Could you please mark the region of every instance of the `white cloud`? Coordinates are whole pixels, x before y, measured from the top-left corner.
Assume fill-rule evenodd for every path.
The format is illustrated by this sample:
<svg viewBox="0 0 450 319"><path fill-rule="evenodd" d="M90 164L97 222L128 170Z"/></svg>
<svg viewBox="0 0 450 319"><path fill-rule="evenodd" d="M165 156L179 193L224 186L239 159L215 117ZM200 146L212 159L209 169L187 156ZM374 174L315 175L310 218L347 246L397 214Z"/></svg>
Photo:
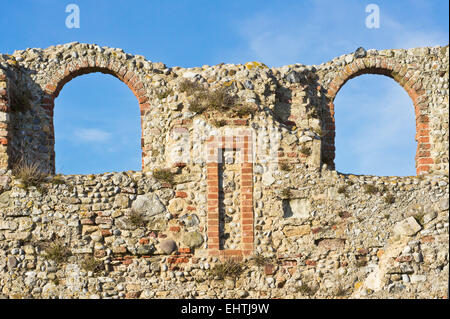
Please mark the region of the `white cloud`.
<svg viewBox="0 0 450 319"><path fill-rule="evenodd" d="M110 133L103 130L97 129L87 129L81 128L83 129L76 129L74 133L74 137L79 141L84 142L105 142L110 139L111 135Z"/></svg>

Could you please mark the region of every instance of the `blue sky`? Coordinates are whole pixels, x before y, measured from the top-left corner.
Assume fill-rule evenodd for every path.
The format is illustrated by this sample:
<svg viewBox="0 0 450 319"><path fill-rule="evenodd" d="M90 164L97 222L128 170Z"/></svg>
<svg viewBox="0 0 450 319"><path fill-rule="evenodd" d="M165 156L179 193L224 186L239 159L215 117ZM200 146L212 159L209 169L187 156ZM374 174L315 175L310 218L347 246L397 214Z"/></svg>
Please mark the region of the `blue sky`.
<svg viewBox="0 0 450 319"><path fill-rule="evenodd" d="M188 67L226 63L244 63L248 61L260 61L271 67L294 63L320 64L340 55L351 52L360 46L379 49L442 45L448 44L448 0L368 1L357 0L253 1L222 1L200 0L179 1L47 0L22 0L3 2L0 18L0 53L11 53L16 49L48 46L76 41L122 48L128 53L144 55L148 60L164 62L168 66ZM56 168L58 173L92 173L140 169L140 125L137 101L131 91L120 81L108 75L93 74L76 78L65 86L57 99L55 108ZM364 76L349 81L336 96L336 166L339 171L348 173L386 175L415 175L414 158L415 150L413 104L402 88L391 79L380 76ZM365 27L366 7L371 2L380 7L380 29L369 29ZM77 29L66 29L66 6L72 3L80 7L81 28Z"/></svg>

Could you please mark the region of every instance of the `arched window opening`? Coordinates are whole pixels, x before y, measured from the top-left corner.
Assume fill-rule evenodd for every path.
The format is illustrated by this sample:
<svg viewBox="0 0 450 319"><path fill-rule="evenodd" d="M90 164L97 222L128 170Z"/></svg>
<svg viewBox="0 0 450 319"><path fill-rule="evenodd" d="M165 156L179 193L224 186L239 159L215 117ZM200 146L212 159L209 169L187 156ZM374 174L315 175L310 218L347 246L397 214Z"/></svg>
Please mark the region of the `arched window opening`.
<svg viewBox="0 0 450 319"><path fill-rule="evenodd" d="M413 102L405 90L391 78L378 75L365 74L350 80L339 91L334 101L336 134L335 138L336 156L335 160L336 168L339 172L357 174L385 176L411 176L416 175L415 164L415 157L417 145L415 138L416 128Z"/></svg>
<svg viewBox="0 0 450 319"><path fill-rule="evenodd" d="M141 128L139 104L134 94L124 83L112 76L98 73L92 73L77 77L66 84L55 101L54 114L55 146L55 167L56 173L67 174L90 174L136 170L141 170L142 166L141 161L142 152L141 147Z"/></svg>

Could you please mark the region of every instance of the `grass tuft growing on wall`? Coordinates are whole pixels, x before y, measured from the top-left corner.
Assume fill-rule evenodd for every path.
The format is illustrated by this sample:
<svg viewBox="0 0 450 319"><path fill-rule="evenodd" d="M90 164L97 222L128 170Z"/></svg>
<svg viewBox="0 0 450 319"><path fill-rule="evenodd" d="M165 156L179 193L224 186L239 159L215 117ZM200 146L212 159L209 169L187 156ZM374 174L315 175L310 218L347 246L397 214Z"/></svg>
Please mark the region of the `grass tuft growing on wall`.
<svg viewBox="0 0 450 319"><path fill-rule="evenodd" d="M165 90L157 94L158 99L161 100L165 98L166 98L173 93L173 90L172 89L169 89Z"/></svg>
<svg viewBox="0 0 450 319"><path fill-rule="evenodd" d="M301 153L306 156L310 156L312 152L310 148L308 147L302 146L302 148L300 150Z"/></svg>
<svg viewBox="0 0 450 319"><path fill-rule="evenodd" d="M388 204L393 204L395 201L395 196L391 194L387 194L384 198L385 202Z"/></svg>
<svg viewBox="0 0 450 319"><path fill-rule="evenodd" d="M147 223L144 218L143 214L135 211L131 211L130 215L128 217L128 221L130 224L131 225L137 227L142 227L146 226Z"/></svg>
<svg viewBox="0 0 450 319"><path fill-rule="evenodd" d="M292 195L290 188L284 188L281 192L281 197L284 199L289 199L293 196Z"/></svg>
<svg viewBox="0 0 450 319"><path fill-rule="evenodd" d="M71 252L69 248L65 246L62 242L58 241L49 245L45 250L45 251L44 255L46 259L52 260L58 263L62 263L66 262L71 255Z"/></svg>
<svg viewBox="0 0 450 319"><path fill-rule="evenodd" d="M84 260L82 261L81 265L82 269L88 272L91 272L96 273L103 269L103 262L94 258L93 256L86 256Z"/></svg>
<svg viewBox="0 0 450 319"><path fill-rule="evenodd" d="M377 194L379 191L377 187L371 184L366 184L365 186L364 184L364 189L366 194Z"/></svg>
<svg viewBox="0 0 450 319"><path fill-rule="evenodd" d="M41 184L45 182L49 174L42 171L37 163L30 163L24 160L20 160L13 165L12 174L17 178L21 180L23 188L28 189L31 185L39 188Z"/></svg>
<svg viewBox="0 0 450 319"><path fill-rule="evenodd" d="M303 295L312 296L316 293L316 289L315 289L308 285L304 283L303 284L297 287L296 288L296 292L301 294Z"/></svg>
<svg viewBox="0 0 450 319"><path fill-rule="evenodd" d="M169 170L171 169L158 169L153 171L153 177L160 181L166 182L172 185L174 184L174 174Z"/></svg>
<svg viewBox="0 0 450 319"><path fill-rule="evenodd" d="M286 171L291 171L292 169L292 168L289 164L285 162L281 162L280 165L280 170L284 171L288 172Z"/></svg>
<svg viewBox="0 0 450 319"><path fill-rule="evenodd" d="M210 269L209 274L213 277L217 277L221 280L225 279L226 277L235 278L240 276L243 272L244 268L243 269L243 265L241 262L237 262L232 259L229 259L224 262L216 264L214 267Z"/></svg>
<svg viewBox="0 0 450 319"><path fill-rule="evenodd" d="M205 90L202 85L197 82L191 81L187 79L185 79L180 82L178 87L180 92L185 93L189 96L190 96L197 92Z"/></svg>

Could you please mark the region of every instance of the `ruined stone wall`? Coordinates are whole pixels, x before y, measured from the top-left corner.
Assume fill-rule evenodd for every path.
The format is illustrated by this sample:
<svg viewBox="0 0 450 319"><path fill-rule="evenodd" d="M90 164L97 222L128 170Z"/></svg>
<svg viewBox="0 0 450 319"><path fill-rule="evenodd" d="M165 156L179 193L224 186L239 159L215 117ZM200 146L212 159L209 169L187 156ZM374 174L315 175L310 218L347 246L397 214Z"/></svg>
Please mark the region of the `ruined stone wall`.
<svg viewBox="0 0 450 319"><path fill-rule="evenodd" d="M226 64L185 69L148 61L143 57L126 54L122 50L76 43L44 49L29 49L0 57L0 294L13 298L153 298L157 297L186 298L360 298L443 298L448 292L448 46L402 50L358 50L317 66L293 65L270 69L258 61L237 65ZM94 175L54 176L54 145L53 112L60 91L71 78L93 72L108 73L125 82L138 98L141 114L142 136L142 172L116 172ZM387 177L344 175L334 171L334 97L347 80L364 73L382 74L391 77L407 90L415 106L418 149L416 155L417 177ZM12 175L17 160L38 164L49 175L38 181ZM243 271L234 277L222 268L223 279L217 267L227 265L226 260L235 260ZM233 105L226 109L216 105L219 101Z"/></svg>
<svg viewBox="0 0 450 319"><path fill-rule="evenodd" d="M254 248L251 254L236 256L235 252L244 238L236 225L228 232L230 224L239 222L238 211L225 213L230 217L224 231L228 236L222 248L223 255L211 254L210 234L212 225L208 217L206 195L201 192L207 171L205 167L201 169L183 168L176 178L177 184L173 187L152 177L150 173L136 172L51 178L39 187L24 188L22 182L8 175L2 178L3 191L0 197L0 294L13 298L242 298L444 298L448 292L448 182L446 176L404 177L343 176L331 171L320 173L301 170L293 172L276 172L276 182L261 182L264 175L255 170ZM223 263L228 252L243 263L243 271L238 278L226 277L222 280L210 270ZM49 257L49 248L57 244L60 248L56 261ZM63 259L62 247L66 247L68 255ZM97 269L92 267L92 259L97 262ZM142 219L134 217L136 213L142 213Z"/></svg>
<svg viewBox="0 0 450 319"><path fill-rule="evenodd" d="M0 55L2 75L10 85L9 92L1 91L12 97L11 105L3 107L9 118L2 121L8 124L2 145L6 145L11 158L23 158L40 163L47 171L54 171L54 142L53 111L60 91L66 83L75 77L92 72L101 72L111 74L126 83L137 97L141 113L142 137L142 166L145 171L166 165L172 149L167 149L167 140L174 130L186 128L190 135L198 126L200 120L206 118L188 110L193 98L180 90L180 83L187 78L210 90L226 86L241 103L253 104L256 108L251 117L246 119L228 114L206 114L207 124L212 124L211 119L225 121L225 125L251 127L260 134L261 130L276 131L290 143L287 147L280 145L280 160L296 161L308 152L300 153L299 149L306 146L313 152L304 159L310 164L320 168L322 162L334 168L334 98L339 90L349 79L362 74L380 74L391 77L403 87L411 97L416 113L416 138L417 142L416 167L418 173L432 171L448 173L448 80L448 47L421 48L405 50L359 50L316 66L307 66L300 64L270 69L260 62L250 62L243 65L224 64L186 69L176 67L170 68L161 63L148 62L143 56L134 56L117 49L86 44L73 43L41 49L28 49L24 51L17 51L12 55Z"/></svg>

